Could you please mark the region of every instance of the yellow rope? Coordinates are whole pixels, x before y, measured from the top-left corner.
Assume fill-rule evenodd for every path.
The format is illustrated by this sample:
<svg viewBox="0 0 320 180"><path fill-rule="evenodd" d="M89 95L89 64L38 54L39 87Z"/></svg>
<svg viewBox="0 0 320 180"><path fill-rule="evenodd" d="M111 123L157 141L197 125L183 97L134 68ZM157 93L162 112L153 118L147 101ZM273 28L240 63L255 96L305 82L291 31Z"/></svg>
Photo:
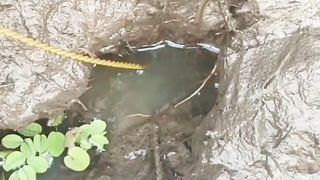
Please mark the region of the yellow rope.
<svg viewBox="0 0 320 180"><path fill-rule="evenodd" d="M144 69L144 67L138 64L127 63L119 62L108 60L104 60L97 58L93 58L78 54L71 52L66 51L62 49L54 47L52 47L49 45L38 41L31 38L26 37L21 34L8 29L0 26L0 33L17 41L19 41L27 45L28 46L41 49L56 55L58 55L65 58L69 58L75 60L86 63L94 64L118 68L131 69L135 69L137 70Z"/></svg>

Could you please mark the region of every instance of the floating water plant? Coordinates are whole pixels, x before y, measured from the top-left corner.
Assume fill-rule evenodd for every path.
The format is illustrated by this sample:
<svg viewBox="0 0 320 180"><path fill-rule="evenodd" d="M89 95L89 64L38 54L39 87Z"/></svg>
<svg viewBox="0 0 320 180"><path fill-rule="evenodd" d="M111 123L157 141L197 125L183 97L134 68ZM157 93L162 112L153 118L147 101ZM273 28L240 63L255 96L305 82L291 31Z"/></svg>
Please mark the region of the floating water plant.
<svg viewBox="0 0 320 180"><path fill-rule="evenodd" d="M63 152L65 148L65 135L59 132L51 132L48 137L48 152L51 156L55 157L59 157Z"/></svg>
<svg viewBox="0 0 320 180"><path fill-rule="evenodd" d="M68 154L65 158L64 156L64 162L66 166L75 171L82 171L86 169L89 165L90 161L90 158L87 152L83 149L79 147L72 147L68 149Z"/></svg>
<svg viewBox="0 0 320 180"><path fill-rule="evenodd" d="M20 130L18 130L19 133L24 136L29 137L34 137L36 135L41 133L42 131L42 126L40 124L36 123L32 123L28 125L27 126Z"/></svg>
<svg viewBox="0 0 320 180"><path fill-rule="evenodd" d="M107 126L105 122L99 119L94 119L91 123L72 128L64 134L57 131L52 131L47 135L42 132L42 126L37 123L31 123L24 128L17 131L20 134L9 134L2 138L1 143L7 149L3 151L0 151L0 159L2 159L3 169L7 172L12 172L8 180L36 180L36 173L45 173L51 165L53 159L62 155L66 148L68 149L65 157L64 158L64 164L73 171L83 171L90 165L90 157L86 150L88 150L95 147L98 152L105 151L104 146L109 143L109 142L106 136L106 128ZM59 115L53 124L55 127L61 124L65 116Z"/></svg>

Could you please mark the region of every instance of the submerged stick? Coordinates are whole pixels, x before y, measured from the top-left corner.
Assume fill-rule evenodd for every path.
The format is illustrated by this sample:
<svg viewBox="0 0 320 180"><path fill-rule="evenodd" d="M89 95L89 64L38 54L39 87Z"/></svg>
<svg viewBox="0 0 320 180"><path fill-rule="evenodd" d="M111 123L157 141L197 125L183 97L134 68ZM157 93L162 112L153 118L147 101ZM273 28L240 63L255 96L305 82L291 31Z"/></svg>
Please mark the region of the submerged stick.
<svg viewBox="0 0 320 180"><path fill-rule="evenodd" d="M208 76L206 78L198 89L195 91L188 97L181 101L175 105L174 104L174 108L176 108L182 104L189 100L197 94L199 93L209 80L213 76L215 71L216 71L217 66L215 63L215 65Z"/></svg>

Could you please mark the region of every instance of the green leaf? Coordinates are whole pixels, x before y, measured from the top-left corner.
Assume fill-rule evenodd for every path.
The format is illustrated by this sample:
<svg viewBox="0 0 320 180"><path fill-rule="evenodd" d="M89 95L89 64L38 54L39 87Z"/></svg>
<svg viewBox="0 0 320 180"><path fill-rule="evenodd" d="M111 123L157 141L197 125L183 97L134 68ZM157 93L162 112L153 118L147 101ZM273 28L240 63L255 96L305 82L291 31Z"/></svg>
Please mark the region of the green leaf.
<svg viewBox="0 0 320 180"><path fill-rule="evenodd" d="M2 145L7 148L10 149L14 149L20 146L23 141L23 139L19 136L15 134L8 134L10 135L6 135L2 140Z"/></svg>
<svg viewBox="0 0 320 180"><path fill-rule="evenodd" d="M60 125L61 123L62 125L63 120L64 122L65 116L64 114L61 114L57 116L54 121L51 125L52 126L56 127Z"/></svg>
<svg viewBox="0 0 320 180"><path fill-rule="evenodd" d="M65 136L66 140L65 145L65 147L73 147L79 135L79 128L77 127L75 128L73 128L68 131L67 132Z"/></svg>
<svg viewBox="0 0 320 180"><path fill-rule="evenodd" d="M47 151L48 147L47 137L46 136L42 134L42 135L37 134L37 135L34 136L33 141L34 144L37 151L37 152L42 153L46 151Z"/></svg>
<svg viewBox="0 0 320 180"><path fill-rule="evenodd" d="M94 135L89 139L89 141L92 145L96 146L99 151L103 151L104 149L104 145L109 144L109 143L108 139L105 136L98 134Z"/></svg>
<svg viewBox="0 0 320 180"><path fill-rule="evenodd" d="M18 170L18 174L19 180L36 180L36 171L30 166L26 165L24 166Z"/></svg>
<svg viewBox="0 0 320 180"><path fill-rule="evenodd" d="M31 166L37 173L42 173L46 172L49 167L48 161L44 158L39 156L35 156L35 157L28 158L27 160L27 164Z"/></svg>
<svg viewBox="0 0 320 180"><path fill-rule="evenodd" d="M90 123L91 135L98 134L100 134L104 132L107 126L106 122L103 121L99 119L96 119Z"/></svg>
<svg viewBox="0 0 320 180"><path fill-rule="evenodd" d="M0 158L2 159L6 158L9 154L13 152L13 150L7 150L3 151L0 151Z"/></svg>
<svg viewBox="0 0 320 180"><path fill-rule="evenodd" d="M31 157L35 156L36 152L33 142L31 140L32 145L30 145L26 142L23 142L20 147L20 151L26 155L26 157Z"/></svg>
<svg viewBox="0 0 320 180"><path fill-rule="evenodd" d="M63 152L65 148L65 138L64 134L63 134L59 132L51 132L48 137L48 152L54 157L59 157Z"/></svg>
<svg viewBox="0 0 320 180"><path fill-rule="evenodd" d="M89 140L82 140L80 143L80 147L86 150L87 150L91 149L92 145L92 144L87 141Z"/></svg>
<svg viewBox="0 0 320 180"><path fill-rule="evenodd" d="M26 159L26 155L19 151L15 151L11 153L7 156L7 158L3 167L5 171L9 171L17 168L25 164Z"/></svg>
<svg viewBox="0 0 320 180"><path fill-rule="evenodd" d="M23 129L17 131L21 134L27 137L32 137L36 135L36 134L40 134L42 132L42 128L40 124L36 123L32 123L28 125L23 128Z"/></svg>
<svg viewBox="0 0 320 180"><path fill-rule="evenodd" d="M83 124L85 125L81 125L78 130L79 132L76 142L80 143L81 141L86 140L87 140L87 139L89 136L91 132L91 126L88 124Z"/></svg>
<svg viewBox="0 0 320 180"><path fill-rule="evenodd" d="M10 175L8 180L21 180L19 179L18 170L15 171Z"/></svg>
<svg viewBox="0 0 320 180"><path fill-rule="evenodd" d="M30 154L31 156L36 154L37 151L35 146L31 138L27 138L24 140L28 145L28 146L30 149Z"/></svg>
<svg viewBox="0 0 320 180"><path fill-rule="evenodd" d="M67 167L75 171L83 171L89 166L90 162L90 158L87 152L81 148L79 147L70 147L68 151L68 155L64 158L64 162Z"/></svg>

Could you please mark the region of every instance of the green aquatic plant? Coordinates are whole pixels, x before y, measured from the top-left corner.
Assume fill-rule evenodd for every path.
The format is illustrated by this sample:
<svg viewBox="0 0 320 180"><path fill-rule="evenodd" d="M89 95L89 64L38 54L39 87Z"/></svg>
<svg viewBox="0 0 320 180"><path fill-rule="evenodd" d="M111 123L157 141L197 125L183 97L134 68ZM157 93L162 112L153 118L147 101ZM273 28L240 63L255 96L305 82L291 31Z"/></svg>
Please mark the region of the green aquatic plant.
<svg viewBox="0 0 320 180"><path fill-rule="evenodd" d="M65 158L64 156L64 162L66 166L75 171L82 171L86 169L89 166L90 162L90 157L86 151L80 147L75 146L68 149L68 154Z"/></svg>
<svg viewBox="0 0 320 180"><path fill-rule="evenodd" d="M77 127L70 130L66 133L66 146L68 147L79 146L82 148L87 150L93 148L91 147L96 147L97 151L101 152L104 151L104 145L109 144L109 142L105 135L106 135L106 124L103 120L96 119L89 124L80 125L82 126L78 127Z"/></svg>
<svg viewBox="0 0 320 180"><path fill-rule="evenodd" d="M83 171L90 165L90 157L87 150L94 148L99 152L104 151L105 144L110 144L106 136L106 128L107 126L105 122L99 119L95 119L89 124L84 124L79 127L72 128L64 134L57 131L53 131L46 135L42 132L42 126L37 123L31 123L22 129L17 131L20 134L9 134L2 138L1 143L7 149L0 152L0 159L2 159L3 169L7 172L12 172L8 180L36 180L36 173L45 173L51 165L54 158L61 156L66 149L68 149L65 157L64 158L64 164L73 171ZM62 123L64 116L60 115L54 121L53 126L56 127Z"/></svg>
<svg viewBox="0 0 320 180"><path fill-rule="evenodd" d="M55 157L59 157L63 152L65 148L65 135L59 132L51 132L48 137L48 152L51 156Z"/></svg>
<svg viewBox="0 0 320 180"><path fill-rule="evenodd" d="M19 136L15 134L10 134L6 136L2 139L2 145L7 148L9 149L13 149L18 147L23 143L23 139Z"/></svg>
<svg viewBox="0 0 320 180"><path fill-rule="evenodd" d="M36 135L41 133L42 131L42 126L40 124L36 123L32 123L28 125L22 129L18 130L18 134L19 133L24 136L29 137L34 137Z"/></svg>

